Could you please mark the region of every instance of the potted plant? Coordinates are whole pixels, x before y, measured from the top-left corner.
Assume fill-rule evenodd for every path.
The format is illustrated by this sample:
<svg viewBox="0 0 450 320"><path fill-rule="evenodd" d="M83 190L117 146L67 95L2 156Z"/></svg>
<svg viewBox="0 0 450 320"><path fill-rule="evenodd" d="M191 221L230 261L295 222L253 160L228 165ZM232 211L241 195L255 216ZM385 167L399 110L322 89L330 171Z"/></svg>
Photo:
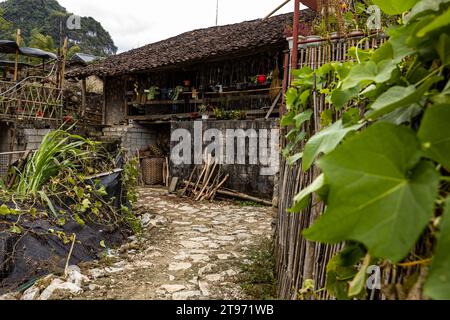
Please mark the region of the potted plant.
<svg viewBox="0 0 450 320"><path fill-rule="evenodd" d="M208 109L209 109L207 105L203 104L200 106L199 106L198 110L199 112L202 116L202 120L208 120L209 118Z"/></svg>

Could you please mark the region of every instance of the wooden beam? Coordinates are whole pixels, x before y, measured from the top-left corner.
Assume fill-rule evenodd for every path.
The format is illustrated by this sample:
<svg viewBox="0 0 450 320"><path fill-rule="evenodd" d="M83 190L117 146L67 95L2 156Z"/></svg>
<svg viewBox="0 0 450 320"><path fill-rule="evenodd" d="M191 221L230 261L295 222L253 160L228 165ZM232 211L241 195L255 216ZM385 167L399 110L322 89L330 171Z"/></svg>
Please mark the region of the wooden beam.
<svg viewBox="0 0 450 320"><path fill-rule="evenodd" d="M85 116L86 108L86 103L87 85L86 80L85 78L81 80L82 98L81 113L81 117L83 117Z"/></svg>
<svg viewBox="0 0 450 320"><path fill-rule="evenodd" d="M273 103L268 112L265 118L267 120L268 120L270 116L273 112L281 97L283 92L281 89L280 91Z"/></svg>

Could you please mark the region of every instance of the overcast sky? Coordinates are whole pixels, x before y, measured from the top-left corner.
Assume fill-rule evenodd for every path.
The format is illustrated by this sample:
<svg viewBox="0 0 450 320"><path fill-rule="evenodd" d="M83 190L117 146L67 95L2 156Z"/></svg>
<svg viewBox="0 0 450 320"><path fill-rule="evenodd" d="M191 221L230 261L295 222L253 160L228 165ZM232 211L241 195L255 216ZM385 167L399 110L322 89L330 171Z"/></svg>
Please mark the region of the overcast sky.
<svg viewBox="0 0 450 320"><path fill-rule="evenodd" d="M199 28L214 26L216 17L216 0L104 0L59 0L59 3L72 13L83 16L91 16L98 20L110 34L121 52L170 37L188 31ZM264 17L284 1L282 0L219 0L219 25L239 22ZM293 12L293 0L278 13Z"/></svg>

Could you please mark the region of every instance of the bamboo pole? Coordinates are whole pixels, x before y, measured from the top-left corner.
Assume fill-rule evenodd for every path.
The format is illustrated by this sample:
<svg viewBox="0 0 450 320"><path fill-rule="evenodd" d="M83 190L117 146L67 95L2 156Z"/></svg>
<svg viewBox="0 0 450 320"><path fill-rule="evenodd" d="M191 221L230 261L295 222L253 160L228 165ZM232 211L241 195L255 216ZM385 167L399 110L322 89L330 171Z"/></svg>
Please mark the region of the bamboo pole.
<svg viewBox="0 0 450 320"><path fill-rule="evenodd" d="M62 51L61 67L60 82L60 87L62 90L64 86L65 76L65 72L66 62L68 47L68 40L67 36L64 40L64 43Z"/></svg>
<svg viewBox="0 0 450 320"><path fill-rule="evenodd" d="M14 77L14 81L15 83L18 79L18 74L19 56L19 49L16 49L15 62ZM17 29L16 34L16 42L18 47L19 47L20 41L21 30L19 29Z"/></svg>

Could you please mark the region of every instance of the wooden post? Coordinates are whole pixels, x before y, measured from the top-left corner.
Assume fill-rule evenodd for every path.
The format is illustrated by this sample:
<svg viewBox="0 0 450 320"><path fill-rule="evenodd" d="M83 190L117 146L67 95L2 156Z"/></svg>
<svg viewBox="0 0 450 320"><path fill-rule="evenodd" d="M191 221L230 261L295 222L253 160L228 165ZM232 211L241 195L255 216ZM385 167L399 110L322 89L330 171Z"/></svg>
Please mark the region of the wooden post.
<svg viewBox="0 0 450 320"><path fill-rule="evenodd" d="M86 106L86 97L87 89L86 78L83 78L81 82L82 96L81 114L81 117L83 117L85 116Z"/></svg>
<svg viewBox="0 0 450 320"><path fill-rule="evenodd" d="M106 96L107 92L106 88L107 84L107 78L105 75L103 78L103 100L102 117L102 125L106 125L106 110L107 98Z"/></svg>
<svg viewBox="0 0 450 320"><path fill-rule="evenodd" d="M65 78L65 69L66 59L68 48L68 38L66 37L64 41L63 50L62 48L61 64L60 83L60 88L63 89Z"/></svg>
<svg viewBox="0 0 450 320"><path fill-rule="evenodd" d="M17 48L16 53L15 62L14 77L14 81L15 83L18 79L18 73L19 55L19 51ZM21 30L19 29L17 29L16 36L16 42L18 47L19 47L20 39Z"/></svg>

